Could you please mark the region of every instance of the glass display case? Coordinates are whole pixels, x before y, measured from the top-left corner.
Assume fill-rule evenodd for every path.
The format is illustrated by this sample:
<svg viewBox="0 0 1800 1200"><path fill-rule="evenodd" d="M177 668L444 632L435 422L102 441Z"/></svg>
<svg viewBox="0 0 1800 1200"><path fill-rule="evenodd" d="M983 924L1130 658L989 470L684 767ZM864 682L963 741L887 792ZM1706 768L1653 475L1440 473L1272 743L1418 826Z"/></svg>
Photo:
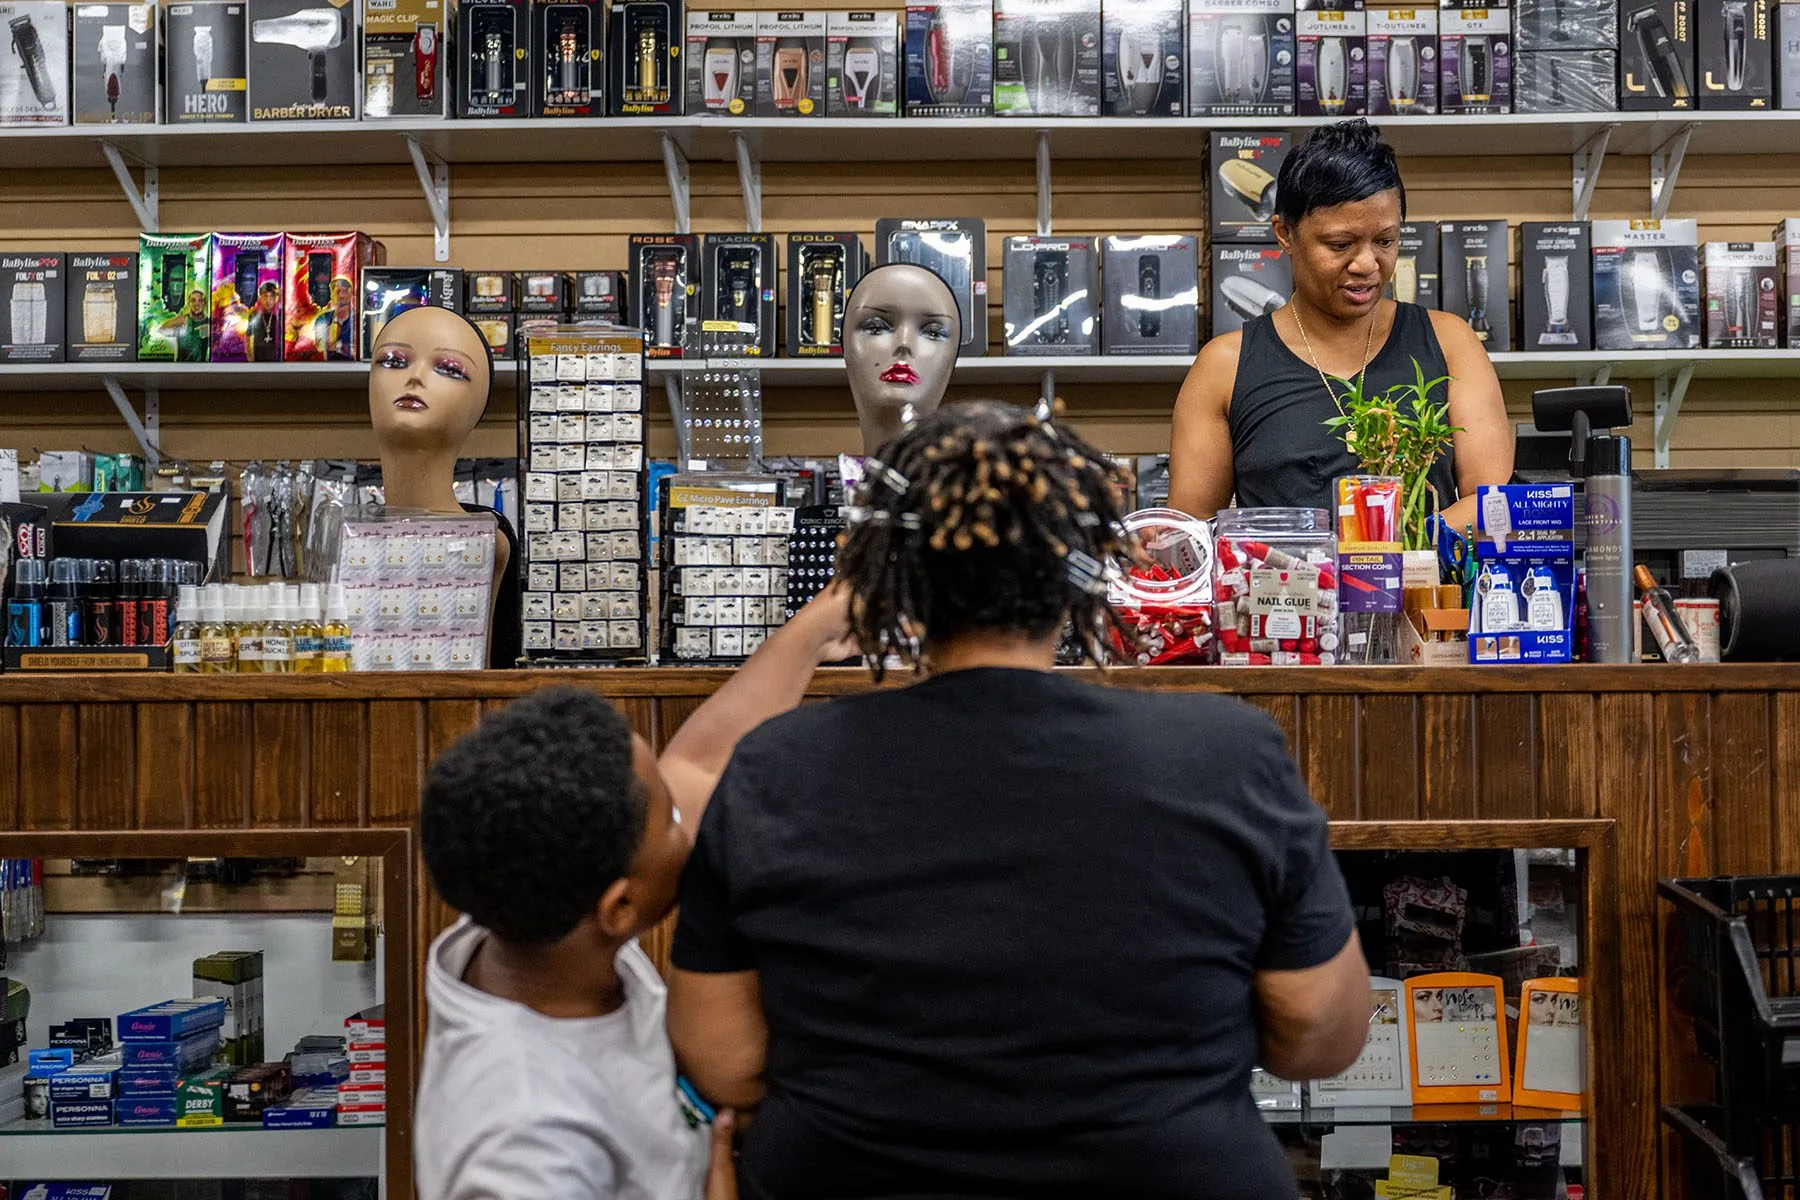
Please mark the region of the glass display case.
<svg viewBox="0 0 1800 1200"><path fill-rule="evenodd" d="M412 1195L408 1126L412 1096L412 847L407 830L296 830L112 834L26 833L0 835L0 998L0 1196L105 1200L369 1200Z"/></svg>

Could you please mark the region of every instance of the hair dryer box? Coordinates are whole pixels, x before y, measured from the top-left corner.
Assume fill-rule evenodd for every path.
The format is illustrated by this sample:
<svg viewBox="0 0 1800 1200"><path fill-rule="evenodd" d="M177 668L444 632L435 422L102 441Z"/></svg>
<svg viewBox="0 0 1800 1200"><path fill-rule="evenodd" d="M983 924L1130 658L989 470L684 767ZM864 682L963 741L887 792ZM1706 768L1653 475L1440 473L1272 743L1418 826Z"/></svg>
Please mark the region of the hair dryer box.
<svg viewBox="0 0 1800 1200"><path fill-rule="evenodd" d="M1446 5L1440 13L1439 46L1440 111L1444 113L1491 114L1512 112L1513 95L1512 74L1512 14L1509 8L1482 3L1481 7L1458 7Z"/></svg>
<svg viewBox="0 0 1800 1200"><path fill-rule="evenodd" d="M1592 256L1590 232L1586 222L1545 223L1528 221L1520 226L1521 260L1521 314L1519 343L1522 350L1592 350L1593 344L1591 269Z"/></svg>
<svg viewBox="0 0 1800 1200"><path fill-rule="evenodd" d="M996 115L1090 117L1101 114L1101 0L996 0L994 23L994 110Z"/></svg>
<svg viewBox="0 0 1800 1200"><path fill-rule="evenodd" d="M532 115L540 117L594 117L607 115L607 90L604 54L607 21L604 0L540 0L532 6L532 56L535 67Z"/></svg>
<svg viewBox="0 0 1800 1200"><path fill-rule="evenodd" d="M752 11L695 11L687 12L685 68L686 110L690 115L737 117L752 115L756 94L756 13Z"/></svg>
<svg viewBox="0 0 1800 1200"><path fill-rule="evenodd" d="M447 117L451 110L452 0L362 0L363 87L361 112L366 119L432 117Z"/></svg>
<svg viewBox="0 0 1800 1200"><path fill-rule="evenodd" d="M774 235L765 233L723 233L705 235L702 247L703 270L702 325L703 354L729 357L774 357L776 353L776 300L778 269Z"/></svg>
<svg viewBox="0 0 1800 1200"><path fill-rule="evenodd" d="M73 4L73 33L71 57L71 100L74 124L154 124L160 120L158 76L158 32L156 6L150 3L78 3Z"/></svg>
<svg viewBox="0 0 1800 1200"><path fill-rule="evenodd" d="M1102 115L1129 117L1181 117L1186 111L1187 62L1185 48L1187 34L1184 5L1178 0L1104 0L1102 14Z"/></svg>
<svg viewBox="0 0 1800 1200"><path fill-rule="evenodd" d="M1618 108L1618 55L1616 51L1590 49L1561 52L1520 52L1513 55L1514 112L1540 114L1549 113L1582 114L1613 111Z"/></svg>
<svg viewBox="0 0 1800 1200"><path fill-rule="evenodd" d="M1695 108L1693 81L1696 64L1693 24L1694 0L1625 0L1621 7L1620 53L1621 107L1626 110L1691 110Z"/></svg>
<svg viewBox="0 0 1800 1200"><path fill-rule="evenodd" d="M1708 348L1773 349L1779 345L1780 293L1777 281L1777 249L1774 242L1708 242L1703 251L1705 298L1704 343Z"/></svg>
<svg viewBox="0 0 1800 1200"><path fill-rule="evenodd" d="M1211 240L1215 242L1273 242L1272 220L1276 204L1277 178L1292 146L1287 132L1214 132L1211 137Z"/></svg>
<svg viewBox="0 0 1800 1200"><path fill-rule="evenodd" d="M215 234L212 277L210 361L278 362L283 360L285 320L280 286L285 270L285 235L275 234Z"/></svg>
<svg viewBox="0 0 1800 1200"><path fill-rule="evenodd" d="M1776 224L1772 237L1777 247L1782 315L1778 323L1782 330L1782 345L1792 348L1800 348L1800 219L1790 218Z"/></svg>
<svg viewBox="0 0 1800 1200"><path fill-rule="evenodd" d="M680 115L683 110L684 93L681 57L683 36L680 5L669 0L623 0L612 7L611 45L612 49L610 108L613 116L657 116Z"/></svg>
<svg viewBox="0 0 1800 1200"><path fill-rule="evenodd" d="M1592 223L1595 347L1601 350L1664 349L1694 349L1700 346L1700 275L1698 263L1697 223L1694 219L1632 220L1598 220Z"/></svg>
<svg viewBox="0 0 1800 1200"><path fill-rule="evenodd" d="M363 233L352 232L327 234L287 234L285 302L286 312L285 361L356 361L362 357L359 277L362 268L380 262L380 247Z"/></svg>
<svg viewBox="0 0 1800 1200"><path fill-rule="evenodd" d="M866 256L860 237L855 233L791 232L787 236L787 300L786 345L788 354L797 357L837 357L843 354L843 328L848 294L867 268Z"/></svg>
<svg viewBox="0 0 1800 1200"><path fill-rule="evenodd" d="M1766 110L1774 107L1773 60L1770 0L1708 0L1695 6L1695 49L1698 71L1698 107L1712 110Z"/></svg>
<svg viewBox="0 0 1800 1200"><path fill-rule="evenodd" d="M211 313L207 299L212 265L212 235L144 234L140 236L138 275L138 361L206 362L209 356Z"/></svg>
<svg viewBox="0 0 1800 1200"><path fill-rule="evenodd" d="M1004 238L1003 299L1004 355L1081 356L1096 354L1100 276L1095 237L1015 236Z"/></svg>
<svg viewBox="0 0 1800 1200"><path fill-rule="evenodd" d="M1299 115L1337 117L1364 116L1367 109L1367 61L1366 18L1363 0L1301 0L1296 16L1296 110Z"/></svg>
<svg viewBox="0 0 1800 1200"><path fill-rule="evenodd" d="M1187 55L1189 114L1199 116L1287 116L1296 112L1296 18L1294 0L1190 0L1188 12Z"/></svg>
<svg viewBox="0 0 1800 1200"><path fill-rule="evenodd" d="M1512 350L1509 287L1509 235L1505 219L1447 222L1440 223L1441 267L1441 309L1464 317L1489 352Z"/></svg>
<svg viewBox="0 0 1800 1200"><path fill-rule="evenodd" d="M1438 11L1430 7L1402 9L1370 9L1367 14L1368 44L1368 108L1371 116L1432 114L1437 112L1439 98Z"/></svg>
<svg viewBox="0 0 1800 1200"><path fill-rule="evenodd" d="M528 116L533 72L530 57L530 0L461 0L457 16L457 116L463 118L511 118Z"/></svg>
<svg viewBox="0 0 1800 1200"><path fill-rule="evenodd" d="M912 263L924 266L944 280L956 298L962 328L961 355L986 355L988 326L986 226L980 218L922 219L879 218L876 227L876 264Z"/></svg>
<svg viewBox="0 0 1800 1200"><path fill-rule="evenodd" d="M70 7L62 0L23 0L0 4L0 24L7 27L10 52L0 56L0 126L45 125L67 125L70 119L69 64Z"/></svg>
<svg viewBox="0 0 1800 1200"><path fill-rule="evenodd" d="M825 116L826 38L826 18L823 12L760 12L756 14L756 115L762 117L821 117Z"/></svg>
<svg viewBox="0 0 1800 1200"><path fill-rule="evenodd" d="M68 334L67 360L74 362L130 362L137 358L137 254L129 252L77 252L68 254L66 327Z"/></svg>
<svg viewBox="0 0 1800 1200"><path fill-rule="evenodd" d="M626 324L645 331L645 354L651 358L681 358L690 350L687 328L700 322L699 294L702 278L699 235L689 234L634 234L629 236L629 307Z"/></svg>
<svg viewBox="0 0 1800 1200"><path fill-rule="evenodd" d="M47 363L63 361L66 299L66 261L62 252L29 252L0 255L0 363Z"/></svg>
<svg viewBox="0 0 1800 1200"><path fill-rule="evenodd" d="M905 114L924 117L984 117L992 114L994 97L994 0L936 0L907 5L905 28Z"/></svg>
<svg viewBox="0 0 1800 1200"><path fill-rule="evenodd" d="M1226 245L1214 244L1212 248L1211 330L1214 337L1240 330L1249 320L1272 313L1286 303L1292 292L1292 266L1284 252L1278 246Z"/></svg>
<svg viewBox="0 0 1800 1200"><path fill-rule="evenodd" d="M1437 222L1404 222L1399 227L1394 274L1384 288L1384 295L1401 302L1417 304L1427 309L1440 308L1440 231Z"/></svg>
<svg viewBox="0 0 1800 1200"><path fill-rule="evenodd" d="M192 0L163 6L162 52L165 83L164 119L172 123L238 123L248 120L246 67L248 32L245 4L236 0Z"/></svg>
<svg viewBox="0 0 1800 1200"><path fill-rule="evenodd" d="M900 110L902 14L890 11L859 10L827 13L827 116L897 116Z"/></svg>
<svg viewBox="0 0 1800 1200"><path fill-rule="evenodd" d="M1199 238L1193 235L1111 235L1100 239L1103 310L1100 325L1101 354L1192 356L1199 350L1198 324Z"/></svg>
<svg viewBox="0 0 1800 1200"><path fill-rule="evenodd" d="M345 0L246 0L250 36L247 65L251 120L355 120L359 98L357 6Z"/></svg>

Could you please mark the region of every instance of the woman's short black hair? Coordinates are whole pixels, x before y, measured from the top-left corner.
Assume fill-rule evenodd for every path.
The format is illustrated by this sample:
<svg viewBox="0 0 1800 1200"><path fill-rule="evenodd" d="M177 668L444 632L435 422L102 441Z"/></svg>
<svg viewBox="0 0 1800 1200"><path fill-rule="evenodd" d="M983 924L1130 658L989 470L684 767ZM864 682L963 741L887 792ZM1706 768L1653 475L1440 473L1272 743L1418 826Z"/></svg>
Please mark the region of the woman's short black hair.
<svg viewBox="0 0 1800 1200"><path fill-rule="evenodd" d="M1406 212L1406 197L1394 150L1368 120L1357 118L1316 127L1303 143L1290 154L1281 167L1277 179L1275 214L1292 230L1303 217L1314 210L1359 201L1391 188L1398 191L1402 219Z"/></svg>

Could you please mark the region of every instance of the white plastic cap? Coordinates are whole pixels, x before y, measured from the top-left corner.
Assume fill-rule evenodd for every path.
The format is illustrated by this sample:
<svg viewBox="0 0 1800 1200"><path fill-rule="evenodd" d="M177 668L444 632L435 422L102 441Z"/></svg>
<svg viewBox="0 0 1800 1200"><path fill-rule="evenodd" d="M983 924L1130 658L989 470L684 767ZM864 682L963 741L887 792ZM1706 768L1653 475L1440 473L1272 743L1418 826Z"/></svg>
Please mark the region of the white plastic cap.
<svg viewBox="0 0 1800 1200"><path fill-rule="evenodd" d="M202 618L201 607L200 590L197 585L183 584L178 586L177 609L179 618L184 621L196 621Z"/></svg>
<svg viewBox="0 0 1800 1200"><path fill-rule="evenodd" d="M317 621L321 616L321 602L319 585L313 583L299 584L299 608L296 616L296 620Z"/></svg>
<svg viewBox="0 0 1800 1200"><path fill-rule="evenodd" d="M326 620L335 623L347 623L348 617L347 599L343 584L333 583L329 588L326 612Z"/></svg>

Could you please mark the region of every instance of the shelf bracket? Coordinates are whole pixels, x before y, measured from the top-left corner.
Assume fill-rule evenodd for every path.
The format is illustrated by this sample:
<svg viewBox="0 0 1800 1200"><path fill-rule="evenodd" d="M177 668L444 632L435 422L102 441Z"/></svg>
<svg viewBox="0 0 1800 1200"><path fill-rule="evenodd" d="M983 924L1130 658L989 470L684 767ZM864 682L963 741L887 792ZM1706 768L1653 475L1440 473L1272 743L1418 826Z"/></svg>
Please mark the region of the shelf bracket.
<svg viewBox="0 0 1800 1200"><path fill-rule="evenodd" d="M133 178L123 152L109 142L101 141L99 145L135 214L144 233L159 232L159 185L158 168L138 161L143 173L144 182L141 191Z"/></svg>
<svg viewBox="0 0 1800 1200"><path fill-rule="evenodd" d="M1654 434L1654 464L1657 469L1666 469L1669 465L1673 430L1694 370L1693 364L1688 364L1672 375L1668 374L1659 375L1655 381Z"/></svg>
<svg viewBox="0 0 1800 1200"><path fill-rule="evenodd" d="M106 376L102 381L117 410L143 451L149 467L153 471L161 462L161 452L158 444L160 429L160 399L158 389L146 388L144 416L141 420L117 378Z"/></svg>
<svg viewBox="0 0 1800 1200"><path fill-rule="evenodd" d="M448 163L425 150L412 135L403 135L433 221L435 261L442 263L449 261L450 217L450 169Z"/></svg>
<svg viewBox="0 0 1800 1200"><path fill-rule="evenodd" d="M688 158L676 143L670 132L665 130L660 134L665 168L674 213L675 233L686 234L691 232L690 187Z"/></svg>
<svg viewBox="0 0 1800 1200"><path fill-rule="evenodd" d="M1609 123L1602 126L1572 157L1572 218L1577 221L1587 221L1612 133L1618 128L1618 123Z"/></svg>
<svg viewBox="0 0 1800 1200"><path fill-rule="evenodd" d="M1583 375L1579 381L1583 386L1603 386L1608 385L1614 364L1608 363L1602 365L1590 375Z"/></svg>
<svg viewBox="0 0 1800 1200"><path fill-rule="evenodd" d="M1650 158L1651 217L1660 221L1665 217L1673 199L1675 188L1692 134L1698 127L1698 123L1689 123L1654 151Z"/></svg>
<svg viewBox="0 0 1800 1200"><path fill-rule="evenodd" d="M746 231L759 234L762 230L762 176L760 160L750 145L745 133L740 130L733 133L740 186L744 206Z"/></svg>
<svg viewBox="0 0 1800 1200"><path fill-rule="evenodd" d="M1038 130L1036 151L1037 235L1048 236L1052 233L1052 165L1050 143L1051 135L1049 130Z"/></svg>

